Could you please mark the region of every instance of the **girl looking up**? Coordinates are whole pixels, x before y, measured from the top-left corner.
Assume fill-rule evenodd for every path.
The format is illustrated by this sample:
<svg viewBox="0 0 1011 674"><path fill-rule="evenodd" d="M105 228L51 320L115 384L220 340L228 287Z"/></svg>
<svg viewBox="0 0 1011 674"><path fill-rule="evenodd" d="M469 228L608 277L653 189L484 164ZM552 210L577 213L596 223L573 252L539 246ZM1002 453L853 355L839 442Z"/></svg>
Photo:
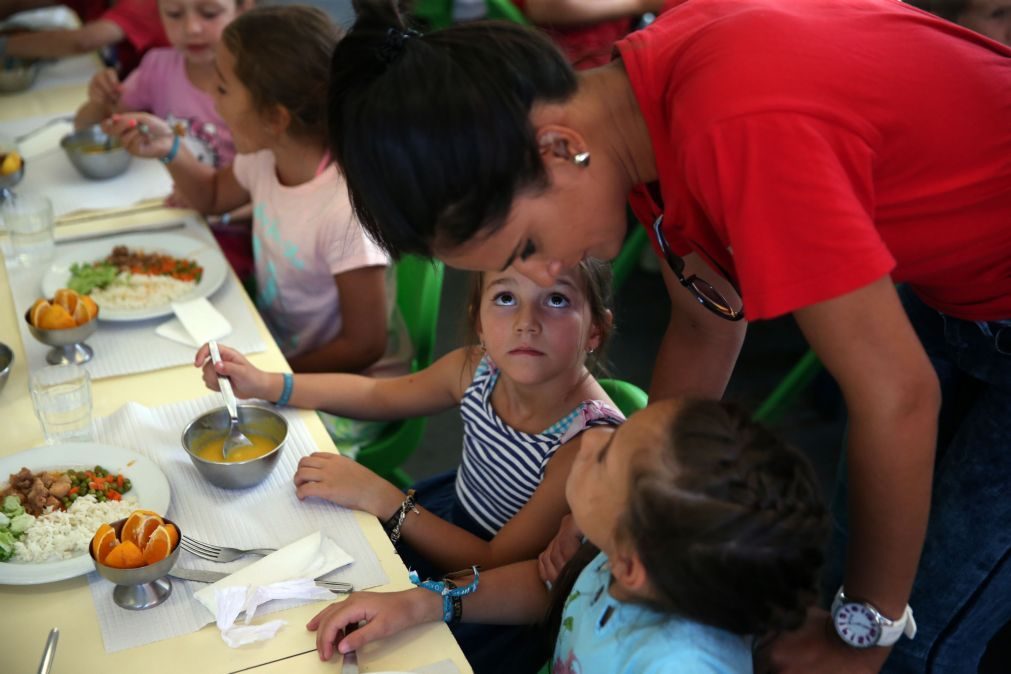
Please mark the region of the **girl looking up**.
<svg viewBox="0 0 1011 674"><path fill-rule="evenodd" d="M218 79L214 105L233 135L238 154L233 165L208 173L170 125L153 115L138 113L118 115L103 123L136 156L158 158L167 166L180 192L198 212L220 214L253 201L253 241L256 281L256 304L294 371L364 371L385 353L387 313L375 309L387 305L385 274L388 258L368 240L352 213L341 175L328 157L323 102L329 56L338 40L338 30L323 12L305 6L257 8L244 14L227 26L215 48Z"/></svg>
<svg viewBox="0 0 1011 674"><path fill-rule="evenodd" d="M533 560L481 573L476 591L459 599L463 621L534 623L547 616L554 649L553 673L604 674L658 672L732 673L752 672L751 637L798 626L817 596L817 580L829 523L814 473L804 457L749 420L745 413L715 401L667 401L651 404L610 435L587 438L571 468L565 491L575 520L589 542L569 563L550 597ZM427 589L419 588L397 593L361 593L323 610L306 625L317 632L317 650L324 660L415 624L443 619L444 597ZM341 639L341 629L365 619L368 624Z"/></svg>

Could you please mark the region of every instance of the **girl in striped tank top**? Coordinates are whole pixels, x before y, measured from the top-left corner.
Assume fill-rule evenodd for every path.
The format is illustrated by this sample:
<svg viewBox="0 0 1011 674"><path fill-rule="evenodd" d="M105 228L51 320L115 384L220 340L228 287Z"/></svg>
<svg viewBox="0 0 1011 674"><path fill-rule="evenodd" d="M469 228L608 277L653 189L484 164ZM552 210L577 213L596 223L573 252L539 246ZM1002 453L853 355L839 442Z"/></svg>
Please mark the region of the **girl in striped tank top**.
<svg viewBox="0 0 1011 674"><path fill-rule="evenodd" d="M353 374L295 374L289 404L358 419L383 420L434 414L459 404L464 423L463 457L459 470L416 485L416 508L408 509L397 529L407 564L426 576L474 565L489 568L536 557L551 540L568 509L563 488L571 465L585 436L610 433L624 419L587 369L587 359L605 343L613 323L608 302L610 270L605 264L589 260L560 275L551 287L540 287L514 269L479 274L468 311L477 344L450 352L424 371L399 378L373 379ZM294 479L298 498L317 497L371 513L394 528L406 496L398 487L338 453L318 452L301 460ZM222 348L221 374L228 375L239 397L278 400L286 386L281 374L261 372L234 350ZM210 388L217 388L211 364L205 364L204 378Z"/></svg>

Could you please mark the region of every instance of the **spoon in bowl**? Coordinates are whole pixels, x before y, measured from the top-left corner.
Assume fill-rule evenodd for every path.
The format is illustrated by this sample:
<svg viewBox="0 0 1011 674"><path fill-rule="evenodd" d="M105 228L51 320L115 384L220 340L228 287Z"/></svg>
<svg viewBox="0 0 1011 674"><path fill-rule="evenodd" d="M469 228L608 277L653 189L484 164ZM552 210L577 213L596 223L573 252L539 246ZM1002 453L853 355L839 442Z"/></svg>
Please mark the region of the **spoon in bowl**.
<svg viewBox="0 0 1011 674"><path fill-rule="evenodd" d="M252 445L253 443L240 431L236 401L230 380L227 376L218 375L215 370L220 389L224 399L230 417L228 433L224 442L222 450L223 456L226 460L233 449ZM221 363L220 351L215 340L208 341L212 362L216 365Z"/></svg>

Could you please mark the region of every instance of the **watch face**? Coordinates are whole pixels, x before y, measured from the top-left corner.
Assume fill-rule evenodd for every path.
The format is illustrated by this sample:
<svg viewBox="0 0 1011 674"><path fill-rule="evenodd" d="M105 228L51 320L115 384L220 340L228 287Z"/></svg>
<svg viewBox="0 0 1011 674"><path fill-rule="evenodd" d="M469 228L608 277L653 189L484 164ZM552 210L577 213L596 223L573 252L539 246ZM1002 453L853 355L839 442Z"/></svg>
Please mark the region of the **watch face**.
<svg viewBox="0 0 1011 674"><path fill-rule="evenodd" d="M866 606L856 603L847 603L838 608L833 618L836 631L843 640L856 647L870 647L877 644L881 636L881 628L873 612Z"/></svg>

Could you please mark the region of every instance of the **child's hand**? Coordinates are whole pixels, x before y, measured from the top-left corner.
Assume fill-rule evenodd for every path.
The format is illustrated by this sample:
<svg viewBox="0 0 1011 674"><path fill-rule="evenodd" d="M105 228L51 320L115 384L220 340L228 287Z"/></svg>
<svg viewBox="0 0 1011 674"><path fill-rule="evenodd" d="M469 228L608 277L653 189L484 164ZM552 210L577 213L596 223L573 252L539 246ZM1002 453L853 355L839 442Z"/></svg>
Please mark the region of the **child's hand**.
<svg viewBox="0 0 1011 674"><path fill-rule="evenodd" d="M576 525L572 516L568 514L562 518L558 532L543 552L538 556L538 569L542 581L554 583L563 568L576 552L582 544L582 533Z"/></svg>
<svg viewBox="0 0 1011 674"><path fill-rule="evenodd" d="M316 647L321 660L327 661L335 652L345 653L359 649L369 642L397 633L412 626L426 622L439 622L442 617L441 596L427 590L415 589L391 593L354 593L344 601L330 605L309 621L306 626L308 630L317 632ZM355 624L366 619L366 624L346 636L341 632L350 624ZM338 641L339 634L343 637Z"/></svg>
<svg viewBox="0 0 1011 674"><path fill-rule="evenodd" d="M174 140L174 131L164 120L147 113L126 113L113 115L101 123L105 132L119 139L124 148L134 156L149 158L160 158L166 156L171 150Z"/></svg>
<svg viewBox="0 0 1011 674"><path fill-rule="evenodd" d="M316 452L300 460L294 478L297 496L301 501L308 497L322 498L352 509L362 510L381 518L389 517L403 501L405 495L392 484L355 461L336 453Z"/></svg>
<svg viewBox="0 0 1011 674"><path fill-rule="evenodd" d="M216 377L220 375L230 377L233 390L236 396L243 399L256 398L270 399L270 382L272 376L280 376L265 372L255 367L239 352L229 347L218 345L222 362L216 368L210 358L209 346L205 343L197 350L194 366L202 369L202 374L205 385L213 391L221 391Z"/></svg>
<svg viewBox="0 0 1011 674"><path fill-rule="evenodd" d="M88 87L88 101L111 111L115 109L120 99L122 92L122 87L115 69L107 68L93 75Z"/></svg>

